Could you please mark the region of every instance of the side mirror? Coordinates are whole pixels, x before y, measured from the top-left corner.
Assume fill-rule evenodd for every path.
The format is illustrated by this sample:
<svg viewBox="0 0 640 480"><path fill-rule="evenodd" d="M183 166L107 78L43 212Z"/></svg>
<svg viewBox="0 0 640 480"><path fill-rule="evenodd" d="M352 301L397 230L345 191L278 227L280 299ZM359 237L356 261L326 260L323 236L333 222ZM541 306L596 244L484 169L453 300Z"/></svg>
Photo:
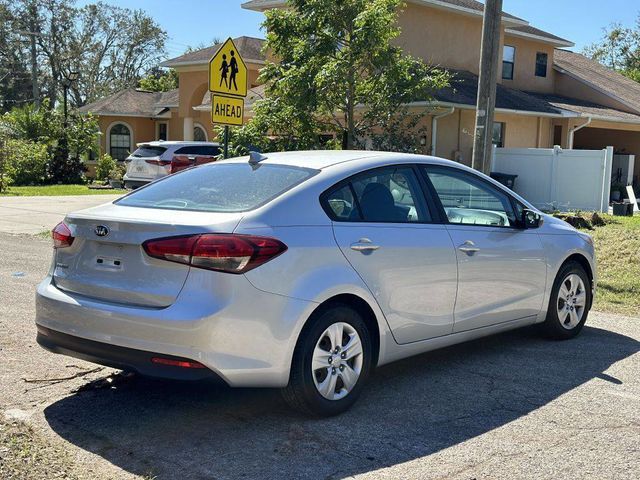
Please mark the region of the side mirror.
<svg viewBox="0 0 640 480"><path fill-rule="evenodd" d="M543 221L543 217L538 213L532 210L528 209L524 209L523 212L521 221L523 228L527 229L531 229L538 228L542 225Z"/></svg>

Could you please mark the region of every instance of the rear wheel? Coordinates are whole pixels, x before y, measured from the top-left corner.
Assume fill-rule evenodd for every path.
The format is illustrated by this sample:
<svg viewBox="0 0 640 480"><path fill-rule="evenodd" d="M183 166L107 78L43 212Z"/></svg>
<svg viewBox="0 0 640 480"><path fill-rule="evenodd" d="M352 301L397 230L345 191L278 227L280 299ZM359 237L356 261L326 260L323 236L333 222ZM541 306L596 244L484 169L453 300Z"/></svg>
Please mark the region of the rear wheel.
<svg viewBox="0 0 640 480"><path fill-rule="evenodd" d="M542 326L544 333L551 338L561 340L572 338L579 334L586 322L591 304L592 297L591 284L589 278L584 269L579 263L569 262L561 268L554 283L546 319Z"/></svg>
<svg viewBox="0 0 640 480"><path fill-rule="evenodd" d="M303 332L294 353L289 385L283 391L283 396L290 405L303 413L320 416L330 416L344 412L356 401L371 370L372 348L368 329L360 314L346 305L335 305L309 319L308 327Z"/></svg>

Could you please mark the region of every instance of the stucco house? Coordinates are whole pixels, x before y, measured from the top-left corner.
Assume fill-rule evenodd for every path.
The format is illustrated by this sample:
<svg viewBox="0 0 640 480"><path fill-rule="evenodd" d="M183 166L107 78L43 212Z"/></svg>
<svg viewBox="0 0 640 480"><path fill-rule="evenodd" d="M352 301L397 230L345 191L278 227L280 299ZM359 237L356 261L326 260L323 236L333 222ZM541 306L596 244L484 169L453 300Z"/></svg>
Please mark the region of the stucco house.
<svg viewBox="0 0 640 480"><path fill-rule="evenodd" d="M501 52L494 139L497 145L507 147L550 147L554 145L578 149L598 149L612 145L618 151L640 155L640 85L590 59L565 49L574 46L571 42L530 25L526 20L504 13L502 19ZM429 102L428 135L423 141L425 152L471 164L482 25L483 4L474 0L407 0L406 9L400 14L399 21L402 32L397 41L406 52L454 72L455 78L450 88L437 93L434 101ZM163 62L162 66L175 68L180 75L179 91L159 94L131 91L122 92L82 108L100 116L104 151L120 152L113 148L125 148L122 124L130 129L129 147L133 148L134 142L163 138L174 140L211 137L212 131L209 120L210 103L207 88L207 62L220 45L214 46ZM262 52L263 40L242 37L235 40L250 70L250 92L246 107L249 118L253 101L264 94L257 79L266 58ZM285 7L285 0L252 0L244 3L242 8L258 11Z"/></svg>

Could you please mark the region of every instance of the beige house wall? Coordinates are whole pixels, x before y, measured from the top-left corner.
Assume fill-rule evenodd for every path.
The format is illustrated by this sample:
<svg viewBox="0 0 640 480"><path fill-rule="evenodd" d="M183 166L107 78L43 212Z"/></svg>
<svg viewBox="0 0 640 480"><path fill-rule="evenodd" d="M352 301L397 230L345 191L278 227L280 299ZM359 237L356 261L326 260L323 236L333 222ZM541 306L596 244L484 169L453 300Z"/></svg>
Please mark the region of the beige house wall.
<svg viewBox="0 0 640 480"><path fill-rule="evenodd" d="M507 35L504 38L503 45L509 45L515 47L514 80L509 80L505 79L501 82L506 86L513 88L522 90L549 93L553 92L554 86L554 71L553 67L554 51L554 47L542 42L537 42L519 37ZM535 76L536 56L538 52L545 53L548 55L547 77L539 77Z"/></svg>
<svg viewBox="0 0 640 480"><path fill-rule="evenodd" d="M132 149L135 149L135 144L155 139L155 122L152 118L138 117L116 116L100 116L98 119L99 127L102 134L100 138L100 149L102 153L107 153L107 137L109 134L109 130L112 125L118 123L123 123L132 129L132 138L133 142Z"/></svg>
<svg viewBox="0 0 640 480"><path fill-rule="evenodd" d="M413 4L407 4L406 9L399 15L399 25L401 29L401 35L395 42L407 53L420 58L431 64L445 66L451 68L468 70L477 74L479 67L480 46L482 27L482 18L457 14L438 9L426 8Z"/></svg>

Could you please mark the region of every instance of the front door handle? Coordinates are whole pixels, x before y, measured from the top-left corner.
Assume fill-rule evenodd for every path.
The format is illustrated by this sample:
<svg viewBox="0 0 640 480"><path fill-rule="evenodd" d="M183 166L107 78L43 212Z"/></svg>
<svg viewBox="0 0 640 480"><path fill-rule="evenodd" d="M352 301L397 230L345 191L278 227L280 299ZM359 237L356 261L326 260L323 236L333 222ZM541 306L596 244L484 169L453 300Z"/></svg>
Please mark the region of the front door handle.
<svg viewBox="0 0 640 480"><path fill-rule="evenodd" d="M475 244L473 241L468 240L463 244L458 247L459 250L467 254L468 255L472 255L475 253L479 252L480 250Z"/></svg>
<svg viewBox="0 0 640 480"><path fill-rule="evenodd" d="M378 250L380 246L372 244L371 240L367 238L361 238L358 242L351 244L350 248L355 251L364 252L368 252Z"/></svg>

